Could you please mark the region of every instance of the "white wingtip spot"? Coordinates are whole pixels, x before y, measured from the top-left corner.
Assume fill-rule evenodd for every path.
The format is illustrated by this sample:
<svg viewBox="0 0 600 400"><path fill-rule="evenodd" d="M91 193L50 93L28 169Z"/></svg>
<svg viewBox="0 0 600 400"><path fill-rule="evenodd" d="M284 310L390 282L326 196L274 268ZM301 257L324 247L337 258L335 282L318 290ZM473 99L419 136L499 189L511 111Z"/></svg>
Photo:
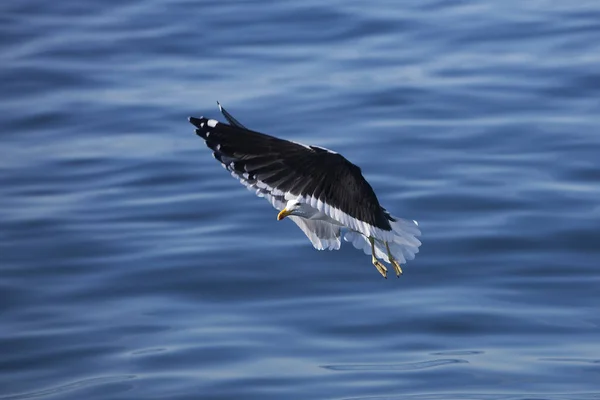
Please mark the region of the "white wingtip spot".
<svg viewBox="0 0 600 400"><path fill-rule="evenodd" d="M218 121L213 119L210 119L207 121L207 125L212 128L214 128L218 123Z"/></svg>
<svg viewBox="0 0 600 400"><path fill-rule="evenodd" d="M203 128L204 126L204 122L200 123L200 128Z"/></svg>
<svg viewBox="0 0 600 400"><path fill-rule="evenodd" d="M412 221L416 224L415 225L419 226L417 225L419 225L417 221L415 220Z"/></svg>

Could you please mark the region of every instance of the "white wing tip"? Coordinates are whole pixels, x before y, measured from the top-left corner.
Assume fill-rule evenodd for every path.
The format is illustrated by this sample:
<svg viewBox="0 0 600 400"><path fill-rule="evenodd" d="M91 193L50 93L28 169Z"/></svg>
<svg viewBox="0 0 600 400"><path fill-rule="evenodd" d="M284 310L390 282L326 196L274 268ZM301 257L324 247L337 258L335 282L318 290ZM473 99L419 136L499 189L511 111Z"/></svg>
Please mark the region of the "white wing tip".
<svg viewBox="0 0 600 400"><path fill-rule="evenodd" d="M218 123L218 121L213 119L210 119L207 121L207 125L212 128L214 128Z"/></svg>

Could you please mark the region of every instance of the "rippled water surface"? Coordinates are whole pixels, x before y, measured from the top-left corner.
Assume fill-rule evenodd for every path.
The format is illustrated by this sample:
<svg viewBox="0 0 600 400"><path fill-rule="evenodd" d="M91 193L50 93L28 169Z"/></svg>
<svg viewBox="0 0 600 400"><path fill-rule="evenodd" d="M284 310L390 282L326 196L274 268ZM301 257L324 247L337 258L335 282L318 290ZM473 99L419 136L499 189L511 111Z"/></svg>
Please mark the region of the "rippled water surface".
<svg viewBox="0 0 600 400"><path fill-rule="evenodd" d="M600 399L600 1L328 1L73 1L5 0L0 9L0 399L491 399ZM367 257L347 244L338 252L317 252L291 221L276 222L276 210L231 179L212 158L185 118L189 115L219 117L215 101L219 100L243 123L259 131L335 149L360 166L386 208L396 215L419 220L423 231L421 251L400 279L382 279Z"/></svg>

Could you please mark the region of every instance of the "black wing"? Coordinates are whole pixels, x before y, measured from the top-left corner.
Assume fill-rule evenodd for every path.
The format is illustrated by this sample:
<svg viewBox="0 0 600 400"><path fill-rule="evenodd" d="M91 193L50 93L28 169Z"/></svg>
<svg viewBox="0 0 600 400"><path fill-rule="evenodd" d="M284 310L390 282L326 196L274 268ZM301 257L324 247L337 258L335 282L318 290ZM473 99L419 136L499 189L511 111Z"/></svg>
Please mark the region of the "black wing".
<svg viewBox="0 0 600 400"><path fill-rule="evenodd" d="M189 121L197 128L196 133L206 141L207 146L213 150L214 157L246 185L257 189L257 194L271 196L273 205L278 208L275 202L286 204L285 194L290 193L294 196L310 196L339 210L353 218L387 231L391 230L389 221L382 209L372 188L364 178L359 168L340 155L318 147L304 145L243 128L233 119L235 126L224 124L212 119L190 117ZM330 217L336 217L325 210Z"/></svg>

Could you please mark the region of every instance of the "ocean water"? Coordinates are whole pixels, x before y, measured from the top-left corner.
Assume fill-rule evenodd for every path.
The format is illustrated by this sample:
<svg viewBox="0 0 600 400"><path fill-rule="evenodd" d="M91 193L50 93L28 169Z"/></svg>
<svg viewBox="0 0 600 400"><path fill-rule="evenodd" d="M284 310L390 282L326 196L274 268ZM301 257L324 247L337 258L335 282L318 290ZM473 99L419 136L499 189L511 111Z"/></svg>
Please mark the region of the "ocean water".
<svg viewBox="0 0 600 400"><path fill-rule="evenodd" d="M331 1L74 1L4 0L0 7L0 399L410 399L567 400L600 398L600 3L596 1ZM338 252L317 252L291 221L276 222L276 210L243 188L221 168L187 122L188 115L218 117L217 99L246 126L281 137L332 148L360 166L385 207L396 215L418 220L423 231L421 251L399 278L382 279L367 257L347 244Z"/></svg>

